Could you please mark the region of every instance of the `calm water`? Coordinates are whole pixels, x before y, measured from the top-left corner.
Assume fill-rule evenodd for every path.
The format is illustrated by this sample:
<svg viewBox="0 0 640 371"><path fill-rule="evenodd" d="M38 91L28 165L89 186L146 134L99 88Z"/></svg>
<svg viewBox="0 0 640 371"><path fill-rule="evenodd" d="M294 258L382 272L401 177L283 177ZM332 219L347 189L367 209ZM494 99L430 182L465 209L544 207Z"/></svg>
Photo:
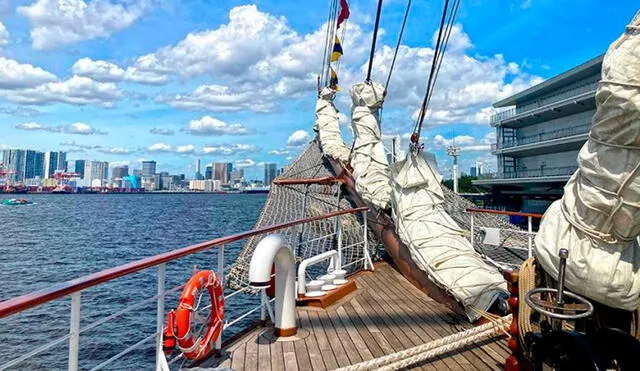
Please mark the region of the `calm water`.
<svg viewBox="0 0 640 371"><path fill-rule="evenodd" d="M63 281L153 255L225 235L252 229L266 198L262 195L151 194L147 195L27 195L36 204L24 206L0 206L0 301ZM70 301L68 297L37 308L0 320L0 365L68 332ZM80 369L93 367L155 331L155 302L81 334L80 343ZM82 292L81 329L95 321L156 294L156 268L152 268ZM167 289L183 283L191 276L194 264L203 269L216 269L216 250L203 252L167 265ZM21 364L15 369L65 369L68 352L67 341ZM152 341L147 347L126 357L106 369L151 369L154 361L154 346ZM257 299L240 295L230 299L225 308L226 315L232 316L247 309ZM241 246L241 242L226 246L226 266L233 262ZM179 292L166 298L166 307L175 309Z"/></svg>

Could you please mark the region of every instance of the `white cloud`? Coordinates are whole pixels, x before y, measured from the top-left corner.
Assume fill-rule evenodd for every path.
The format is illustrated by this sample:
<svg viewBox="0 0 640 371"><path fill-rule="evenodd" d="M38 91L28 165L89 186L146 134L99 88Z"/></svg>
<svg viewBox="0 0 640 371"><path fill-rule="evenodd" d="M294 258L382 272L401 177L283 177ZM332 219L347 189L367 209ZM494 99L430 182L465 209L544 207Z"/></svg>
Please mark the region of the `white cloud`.
<svg viewBox="0 0 640 371"><path fill-rule="evenodd" d="M9 38L10 36L8 31L2 22L0 22L0 47L2 47L8 45L10 40Z"/></svg>
<svg viewBox="0 0 640 371"><path fill-rule="evenodd" d="M431 141L431 144L437 149L443 149L451 145L459 147L461 152L489 152L491 148L491 144L495 142L495 132L490 132L481 138L477 138L467 135L461 135L448 139L440 134L436 134Z"/></svg>
<svg viewBox="0 0 640 371"><path fill-rule="evenodd" d="M127 148L117 147L105 147L98 149L99 152L108 154L117 155L127 155L133 153L133 150Z"/></svg>
<svg viewBox="0 0 640 371"><path fill-rule="evenodd" d="M32 26L30 34L34 48L40 50L51 49L85 40L100 38L107 38L112 34L129 26L150 10L153 4L152 0L133 0L114 2L107 0L95 0L86 2L82 0L39 0L27 6L21 6L16 9L18 13L28 18Z"/></svg>
<svg viewBox="0 0 640 371"><path fill-rule="evenodd" d="M222 121L207 115L195 120L191 120L188 128L182 130L194 135L206 136L241 135L248 135L254 132L241 124L228 124Z"/></svg>
<svg viewBox="0 0 640 371"><path fill-rule="evenodd" d="M245 168L252 167L256 165L256 163L254 160L250 159L243 159L235 161L235 167L241 168Z"/></svg>
<svg viewBox="0 0 640 371"><path fill-rule="evenodd" d="M66 125L54 126L48 126L42 125L36 122L27 122L15 126L16 129L28 131L45 131L55 133L75 134L80 135L106 135L107 132L99 130L85 123L78 122Z"/></svg>
<svg viewBox="0 0 640 371"><path fill-rule="evenodd" d="M24 107L19 106L17 107L0 107L0 113L7 114L19 117L33 117L38 116L42 113L34 108Z"/></svg>
<svg viewBox="0 0 640 371"><path fill-rule="evenodd" d="M0 89L21 89L35 87L42 84L58 80L55 75L38 67L36 67L30 64L21 64L14 60L0 57Z"/></svg>
<svg viewBox="0 0 640 371"><path fill-rule="evenodd" d="M182 145L184 146L179 146L175 148L175 152L178 153L184 154L193 153L195 150L195 146L191 145Z"/></svg>
<svg viewBox="0 0 640 371"><path fill-rule="evenodd" d="M156 100L161 103L164 103L176 108L187 110L219 112L231 112L243 110L249 110L262 113L274 111L277 105L273 102L269 102L266 92L260 92L260 90L249 90L237 89L232 89L226 86L216 85L201 85L191 92L185 94L163 95L158 96Z"/></svg>
<svg viewBox="0 0 640 371"><path fill-rule="evenodd" d="M269 151L268 154L273 155L283 156L291 154L291 150L285 149L276 149Z"/></svg>
<svg viewBox="0 0 640 371"><path fill-rule="evenodd" d="M131 161L110 161L109 163L109 167L112 168L125 166L129 166L131 165Z"/></svg>
<svg viewBox="0 0 640 371"><path fill-rule="evenodd" d="M85 57L76 61L72 67L72 72L77 75L88 77L94 80L102 82L110 82L129 81L143 84L156 85L166 84L168 80L167 76L156 74L152 72L144 72L130 66L126 70L113 63L101 60L94 60Z"/></svg>
<svg viewBox="0 0 640 371"><path fill-rule="evenodd" d="M9 101L23 104L40 105L54 103L65 103L75 105L94 105L104 107L113 107L116 100L120 99L122 94L113 83L103 83L97 82L87 77L74 76L69 79L64 81L50 82L31 88L9 91L0 91L0 93Z"/></svg>
<svg viewBox="0 0 640 371"><path fill-rule="evenodd" d="M147 148L148 151L151 152L170 152L172 151L172 147L169 145L165 143L155 143Z"/></svg>
<svg viewBox="0 0 640 371"><path fill-rule="evenodd" d="M309 133L303 130L297 130L289 136L287 141L287 145L293 147L301 146L305 144L310 141L310 138Z"/></svg>
<svg viewBox="0 0 640 371"><path fill-rule="evenodd" d="M226 145L208 145L203 147L201 153L206 154L232 155L242 153L247 153L256 152L260 150L257 146L250 144L236 144Z"/></svg>

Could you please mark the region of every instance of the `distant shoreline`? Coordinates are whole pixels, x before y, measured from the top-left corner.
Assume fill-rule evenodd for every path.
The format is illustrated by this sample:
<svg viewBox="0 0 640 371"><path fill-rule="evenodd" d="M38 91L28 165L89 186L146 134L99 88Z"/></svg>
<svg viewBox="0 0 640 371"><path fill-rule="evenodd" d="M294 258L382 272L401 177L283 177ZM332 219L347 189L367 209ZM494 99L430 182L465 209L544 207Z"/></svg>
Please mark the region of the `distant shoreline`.
<svg viewBox="0 0 640 371"><path fill-rule="evenodd" d="M264 195L270 192L266 190L264 191L234 192L203 192L195 191L197 192L179 191L161 191L139 192L83 192L61 193L48 192L14 193L10 193L0 192L0 197L5 196L13 196L48 195L146 195L179 194L195 194L224 195L247 194L260 194Z"/></svg>

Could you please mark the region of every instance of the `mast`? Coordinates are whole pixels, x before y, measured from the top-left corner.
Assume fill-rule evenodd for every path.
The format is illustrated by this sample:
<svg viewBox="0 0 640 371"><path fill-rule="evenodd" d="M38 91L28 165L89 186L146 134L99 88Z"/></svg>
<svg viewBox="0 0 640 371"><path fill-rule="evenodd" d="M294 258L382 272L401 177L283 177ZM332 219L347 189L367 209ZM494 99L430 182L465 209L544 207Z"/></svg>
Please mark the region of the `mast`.
<svg viewBox="0 0 640 371"><path fill-rule="evenodd" d="M380 16L381 14L382 0L378 0L378 2L375 22L372 40L372 44L370 52L370 56L369 60L367 76L365 81L368 82L371 80L371 75L374 55L375 51L377 36L379 25Z"/></svg>

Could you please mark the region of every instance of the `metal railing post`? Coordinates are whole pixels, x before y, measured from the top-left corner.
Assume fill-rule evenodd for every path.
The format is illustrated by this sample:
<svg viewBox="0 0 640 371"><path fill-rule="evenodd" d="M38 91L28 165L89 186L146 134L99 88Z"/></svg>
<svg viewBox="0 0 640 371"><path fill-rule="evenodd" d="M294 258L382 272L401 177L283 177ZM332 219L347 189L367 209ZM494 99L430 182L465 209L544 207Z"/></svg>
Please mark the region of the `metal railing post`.
<svg viewBox="0 0 640 371"><path fill-rule="evenodd" d="M163 352L163 336L164 322L165 300L166 269L166 263L158 265L157 290L157 315L156 352L156 370L159 371L163 369L162 364L161 357L164 357Z"/></svg>
<svg viewBox="0 0 640 371"><path fill-rule="evenodd" d="M337 216L336 235L337 233L337 244L338 258L337 265L338 269L342 269L343 264L342 251L342 247L343 241L342 234L343 230L341 216Z"/></svg>
<svg viewBox="0 0 640 371"><path fill-rule="evenodd" d="M78 365L80 325L80 314L81 296L81 292L76 292L71 295L72 302L71 303L70 328L69 350L68 371L78 371Z"/></svg>
<svg viewBox="0 0 640 371"><path fill-rule="evenodd" d="M529 231L528 238L528 258L531 258L532 256L532 217L530 216L528 216L528 233Z"/></svg>
<svg viewBox="0 0 640 371"><path fill-rule="evenodd" d="M472 213L470 213L470 233L471 233L470 237L470 241L473 247L474 245L474 214Z"/></svg>
<svg viewBox="0 0 640 371"><path fill-rule="evenodd" d="M224 267L225 261L224 257L225 253L225 245L220 245L217 250L217 277L219 281L223 291L224 296L225 280L225 276ZM222 346L222 342L221 341L224 330L224 325L223 327L217 340L216 339L215 349L220 350Z"/></svg>
<svg viewBox="0 0 640 371"><path fill-rule="evenodd" d="M369 253L368 246L368 214L367 210L363 210L363 244L365 261L364 268L374 270L374 267Z"/></svg>

